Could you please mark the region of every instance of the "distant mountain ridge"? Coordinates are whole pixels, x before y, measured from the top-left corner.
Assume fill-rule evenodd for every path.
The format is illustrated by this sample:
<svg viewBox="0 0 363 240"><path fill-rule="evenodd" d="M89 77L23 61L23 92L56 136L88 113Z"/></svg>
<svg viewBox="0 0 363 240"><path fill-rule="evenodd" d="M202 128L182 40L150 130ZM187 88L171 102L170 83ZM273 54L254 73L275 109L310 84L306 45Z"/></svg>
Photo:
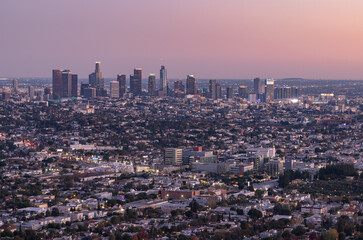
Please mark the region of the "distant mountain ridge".
<svg viewBox="0 0 363 240"><path fill-rule="evenodd" d="M307 80L303 78L284 78L282 79L278 79L276 80L290 81Z"/></svg>

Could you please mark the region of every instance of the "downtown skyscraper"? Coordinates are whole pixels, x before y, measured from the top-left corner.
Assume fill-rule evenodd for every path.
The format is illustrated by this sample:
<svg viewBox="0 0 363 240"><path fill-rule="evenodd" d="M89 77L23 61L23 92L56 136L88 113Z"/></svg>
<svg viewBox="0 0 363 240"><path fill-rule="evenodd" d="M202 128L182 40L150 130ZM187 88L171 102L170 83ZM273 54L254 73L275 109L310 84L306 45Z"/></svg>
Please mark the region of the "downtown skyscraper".
<svg viewBox="0 0 363 240"><path fill-rule="evenodd" d="M167 71L165 67L166 66L161 66L160 73L160 83L159 90L162 91L164 96L168 95L167 94Z"/></svg>
<svg viewBox="0 0 363 240"><path fill-rule="evenodd" d="M71 74L73 73L69 70L60 70L54 69L52 73L53 96L53 99L59 99L64 98L77 97L78 93L78 76L75 74Z"/></svg>
<svg viewBox="0 0 363 240"><path fill-rule="evenodd" d="M196 80L194 76L195 75L189 75L187 76L186 85L186 94L194 95L198 93L197 92Z"/></svg>
<svg viewBox="0 0 363 240"><path fill-rule="evenodd" d="M120 95L119 94L120 92L119 81L110 81L110 98L119 98Z"/></svg>
<svg viewBox="0 0 363 240"><path fill-rule="evenodd" d="M217 80L210 80L209 83L209 97L212 99L217 99L216 81Z"/></svg>
<svg viewBox="0 0 363 240"><path fill-rule="evenodd" d="M118 75L117 76L117 80L119 83L119 97L123 97L126 92L126 75L120 74Z"/></svg>
<svg viewBox="0 0 363 240"><path fill-rule="evenodd" d="M216 97L217 99L221 99L222 97L222 92L221 85L218 83L216 83Z"/></svg>
<svg viewBox="0 0 363 240"><path fill-rule="evenodd" d="M177 92L183 92L184 94L185 88L185 87L182 80L178 80L174 82L174 91Z"/></svg>
<svg viewBox="0 0 363 240"><path fill-rule="evenodd" d="M53 99L60 99L62 95L62 70L54 69L52 72L52 85L53 95Z"/></svg>
<svg viewBox="0 0 363 240"><path fill-rule="evenodd" d="M266 102L270 102L270 101L274 100L274 93L275 95L274 88L274 79L266 79L265 82L265 92Z"/></svg>
<svg viewBox="0 0 363 240"><path fill-rule="evenodd" d="M149 96L156 96L156 79L155 74L150 74L148 80L148 92Z"/></svg>
<svg viewBox="0 0 363 240"><path fill-rule="evenodd" d="M72 74L70 70L63 70L62 73L62 93L61 97L63 98L67 98L71 97L72 93Z"/></svg>
<svg viewBox="0 0 363 240"><path fill-rule="evenodd" d="M12 83L13 88L13 92L16 93L18 93L19 89L18 84L18 80L14 78L13 81L13 85Z"/></svg>
<svg viewBox="0 0 363 240"><path fill-rule="evenodd" d="M35 90L34 86L28 86L28 95L30 100L34 100L35 94Z"/></svg>
<svg viewBox="0 0 363 240"><path fill-rule="evenodd" d="M102 76L101 68L101 64L100 62L96 62L95 65L95 71L89 75L89 81L90 87L95 88L96 90L96 95L99 96L105 96L106 94L104 87L104 79Z"/></svg>
<svg viewBox="0 0 363 240"><path fill-rule="evenodd" d="M255 78L254 81L254 93L257 94L261 94L265 93L265 81L263 81L263 80L259 78Z"/></svg>
<svg viewBox="0 0 363 240"><path fill-rule="evenodd" d="M226 89L226 98L229 99L233 99L234 95L234 91L232 86L228 86Z"/></svg>
<svg viewBox="0 0 363 240"><path fill-rule="evenodd" d="M238 92L238 96L242 98L248 98L248 94L247 87L245 85L241 85L240 87L239 85Z"/></svg>
<svg viewBox="0 0 363 240"><path fill-rule="evenodd" d="M78 97L78 75L76 74L72 74L71 81L71 97Z"/></svg>
<svg viewBox="0 0 363 240"><path fill-rule="evenodd" d="M141 95L142 93L142 69L140 68L135 68L134 71L134 75L130 75L130 92L135 96Z"/></svg>

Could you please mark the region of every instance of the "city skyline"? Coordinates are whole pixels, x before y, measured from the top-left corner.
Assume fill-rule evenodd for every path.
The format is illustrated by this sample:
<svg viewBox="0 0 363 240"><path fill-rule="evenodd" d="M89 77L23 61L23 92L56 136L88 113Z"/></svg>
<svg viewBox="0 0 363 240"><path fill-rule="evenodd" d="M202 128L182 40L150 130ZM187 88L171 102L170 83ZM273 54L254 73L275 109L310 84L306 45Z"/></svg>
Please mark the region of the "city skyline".
<svg viewBox="0 0 363 240"><path fill-rule="evenodd" d="M0 239L25 240L68 239L133 240L256 240L293 240L297 239L326 240L363 239L363 43L363 3L356 0L242 0L187 0L181 1L159 0L107 0L19 1L3 0L0 4L0 54Z"/></svg>
<svg viewBox="0 0 363 240"><path fill-rule="evenodd" d="M251 1L232 1L226 2L212 1L185 1L181 3L158 0L150 2L142 0L129 2L111 1L104 2L88 1L63 1L67 8L56 8L53 3L36 0L31 2L23 1L19 2L3 1L0 5L3 10L0 20L0 29L5 37L1 39L0 50L3 56L0 62L0 76L5 77L50 77L49 69L59 68L66 69L71 68L83 78L93 71L91 64L98 59L103 62L104 77L112 78L120 73L131 74L130 70L139 65L147 73L157 72L161 64L167 66L169 79L178 78L192 73L200 78L209 79L228 79L251 78L255 76L280 78L297 77L313 79L363 79L362 58L363 23L360 11L363 3L352 1L325 0L319 1L294 1L278 0L273 2ZM150 11L155 13L152 19L146 17ZM96 13L101 13L105 17L99 18ZM66 37L60 32L69 32ZM123 14L118 13L123 8ZM94 34L96 28L98 33Z"/></svg>

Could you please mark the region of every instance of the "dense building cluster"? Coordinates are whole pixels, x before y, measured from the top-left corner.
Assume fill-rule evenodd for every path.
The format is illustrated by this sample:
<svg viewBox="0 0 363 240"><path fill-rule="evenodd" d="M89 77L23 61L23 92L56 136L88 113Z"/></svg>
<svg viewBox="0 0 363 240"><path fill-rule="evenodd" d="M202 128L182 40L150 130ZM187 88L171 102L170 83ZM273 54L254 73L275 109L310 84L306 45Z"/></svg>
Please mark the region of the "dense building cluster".
<svg viewBox="0 0 363 240"><path fill-rule="evenodd" d="M135 69L128 88L125 75L118 75L117 80L111 80L109 92L105 88L99 62L87 85L82 84L79 93L75 94L77 77L68 70L53 70L53 91L47 86L39 86L35 89L14 80L10 91L3 88L3 99L0 103L0 235L5 238L26 239L319 239L356 238L363 237L363 193L362 188L363 114L362 95L345 93L355 88L348 84L346 89L331 94L324 92L308 94L304 88L300 97L296 87L270 79L264 80L259 79L229 85L222 81L208 80L198 89L196 77L189 75L185 86L182 80L175 81L173 91L169 89L165 66L160 69L160 83L157 87L155 74L149 75L147 88L142 87L142 69ZM39 95L39 88L45 94Z"/></svg>
<svg viewBox="0 0 363 240"><path fill-rule="evenodd" d="M174 81L174 89L169 87L167 77L167 70L165 66L161 66L160 73L160 81L158 87L156 83L156 75L152 73L149 75L147 83L147 91L143 91L142 76L142 68L134 68L134 74L129 77L129 91L127 91L126 80L126 75L121 74L117 75L117 81L110 81L109 95L105 88L104 79L102 76L100 62L96 62L95 72L89 75L89 84L81 83L80 96L90 99L98 97L123 98L128 92L128 96L141 96L162 97L166 96L183 98L187 95L197 95L212 99L221 99L223 98L221 85L214 80L209 81L208 89L198 88L194 75L188 75L184 85L183 81L179 80ZM250 101L270 102L276 99L296 99L299 95L298 90L296 86L283 86L275 87L273 79L269 79L263 80L259 78L254 78L254 88L250 90L244 85L239 86L236 95L232 86L226 86L226 92L225 97L230 100L236 96L247 99ZM44 94L47 99L51 98L55 99L68 98L74 98L78 96L78 78L76 74L72 74L69 70L53 70L53 95L51 96Z"/></svg>

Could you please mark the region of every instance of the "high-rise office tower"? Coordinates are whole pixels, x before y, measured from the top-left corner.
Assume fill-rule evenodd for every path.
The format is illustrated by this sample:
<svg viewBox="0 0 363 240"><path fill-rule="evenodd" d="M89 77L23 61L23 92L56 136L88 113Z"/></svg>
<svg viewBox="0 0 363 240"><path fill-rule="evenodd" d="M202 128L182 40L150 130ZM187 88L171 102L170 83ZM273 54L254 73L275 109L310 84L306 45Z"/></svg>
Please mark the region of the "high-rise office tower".
<svg viewBox="0 0 363 240"><path fill-rule="evenodd" d="M89 74L89 85L94 88L95 88L97 84L96 81L96 75L93 71L93 73Z"/></svg>
<svg viewBox="0 0 363 240"><path fill-rule="evenodd" d="M70 70L63 70L62 73L62 91L61 98L67 98L71 97L72 91L72 74Z"/></svg>
<svg viewBox="0 0 363 240"><path fill-rule="evenodd" d="M247 87L243 85L241 85L240 87L239 85L238 92L239 97L243 98L247 98L248 96L248 94Z"/></svg>
<svg viewBox="0 0 363 240"><path fill-rule="evenodd" d="M217 99L221 99L222 98L222 94L221 85L218 83L216 83L216 97Z"/></svg>
<svg viewBox="0 0 363 240"><path fill-rule="evenodd" d="M11 92L7 91L3 91L1 94L2 100L9 100L11 96Z"/></svg>
<svg viewBox="0 0 363 240"><path fill-rule="evenodd" d="M78 75L76 74L72 74L71 79L71 97L78 97Z"/></svg>
<svg viewBox="0 0 363 240"><path fill-rule="evenodd" d="M234 97L233 88L234 87L228 86L226 89L226 95L227 99L232 99Z"/></svg>
<svg viewBox="0 0 363 240"><path fill-rule="evenodd" d="M272 79L267 79L265 80L266 86L265 92L266 98L266 102L269 102L273 100L274 98L274 80Z"/></svg>
<svg viewBox="0 0 363 240"><path fill-rule="evenodd" d="M35 88L33 86L29 86L28 89L28 95L30 100L33 100L35 96Z"/></svg>
<svg viewBox="0 0 363 240"><path fill-rule="evenodd" d="M50 95L51 93L51 89L47 87L45 87L44 90L44 95Z"/></svg>
<svg viewBox="0 0 363 240"><path fill-rule="evenodd" d="M183 81L179 80L178 80L174 82L174 91L177 92L183 92L184 94L185 88L185 87L183 83Z"/></svg>
<svg viewBox="0 0 363 240"><path fill-rule="evenodd" d="M186 85L186 94L189 94L193 95L197 94L197 91L196 80L194 76L195 75L189 75L187 76Z"/></svg>
<svg viewBox="0 0 363 240"><path fill-rule="evenodd" d="M298 90L296 86L288 87L289 86L286 86L282 87L275 87L274 90L274 99L285 99L298 98Z"/></svg>
<svg viewBox="0 0 363 240"><path fill-rule="evenodd" d="M84 97L87 98L95 98L96 96L96 89L91 87L89 88L85 88L84 91Z"/></svg>
<svg viewBox="0 0 363 240"><path fill-rule="evenodd" d="M100 62L96 62L95 65L95 71L89 75L89 83L91 87L96 89L97 95L98 96L103 96L105 95L104 86L104 79L102 76L101 68L101 64Z"/></svg>
<svg viewBox="0 0 363 240"><path fill-rule="evenodd" d="M257 94L261 94L265 93L265 83L262 79L258 78L255 78L254 81L254 93Z"/></svg>
<svg viewBox="0 0 363 240"><path fill-rule="evenodd" d="M96 62L95 65L95 72L96 78L97 88L100 89L104 89L104 78L102 77L101 68L100 62Z"/></svg>
<svg viewBox="0 0 363 240"><path fill-rule="evenodd" d="M53 99L60 99L62 95L62 71L60 70L56 70L56 69L52 71L52 83L53 95Z"/></svg>
<svg viewBox="0 0 363 240"><path fill-rule="evenodd" d="M75 74L71 74L73 73L69 70L53 70L53 77L52 81L53 85L53 99L67 98L72 97L76 97L78 96L77 91L78 93L78 76Z"/></svg>
<svg viewBox="0 0 363 240"><path fill-rule="evenodd" d="M159 85L160 91L162 91L165 97L167 94L167 71L165 67L166 66L161 66L160 73L160 87Z"/></svg>
<svg viewBox="0 0 363 240"><path fill-rule="evenodd" d="M131 75L130 78L130 92L133 93L134 96L141 95L142 93L142 70L141 68L138 68L134 69L134 75Z"/></svg>
<svg viewBox="0 0 363 240"><path fill-rule="evenodd" d="M119 98L120 95L118 94L120 93L119 88L119 81L110 81L110 98Z"/></svg>
<svg viewBox="0 0 363 240"><path fill-rule="evenodd" d="M126 92L126 75L117 75L117 80L119 83L119 97L123 97Z"/></svg>
<svg viewBox="0 0 363 240"><path fill-rule="evenodd" d="M149 96L156 96L156 79L155 74L150 74L148 80L148 92Z"/></svg>
<svg viewBox="0 0 363 240"><path fill-rule="evenodd" d="M14 78L13 81L13 91L14 93L18 93L18 80Z"/></svg>
<svg viewBox="0 0 363 240"><path fill-rule="evenodd" d="M285 97L283 96L284 92L283 87L275 87L274 92L274 99L282 99Z"/></svg>
<svg viewBox="0 0 363 240"><path fill-rule="evenodd" d="M291 89L291 87L284 87L283 92L283 98L288 99L292 98Z"/></svg>
<svg viewBox="0 0 363 240"><path fill-rule="evenodd" d="M216 84L216 80L210 80L209 83L209 97L212 99L217 99Z"/></svg>
<svg viewBox="0 0 363 240"><path fill-rule="evenodd" d="M182 80L178 80L174 82L174 96L180 98L184 97L185 93L185 87Z"/></svg>
<svg viewBox="0 0 363 240"><path fill-rule="evenodd" d="M299 91L297 87L296 86L292 86L291 89L291 97L294 98L298 98L299 96Z"/></svg>
<svg viewBox="0 0 363 240"><path fill-rule="evenodd" d="M49 100L51 96L51 88L47 87L45 87L43 91L43 94L44 100Z"/></svg>
<svg viewBox="0 0 363 240"><path fill-rule="evenodd" d="M87 84L81 83L80 94L82 96L86 95L85 94L84 91L86 88L90 88L90 84Z"/></svg>

